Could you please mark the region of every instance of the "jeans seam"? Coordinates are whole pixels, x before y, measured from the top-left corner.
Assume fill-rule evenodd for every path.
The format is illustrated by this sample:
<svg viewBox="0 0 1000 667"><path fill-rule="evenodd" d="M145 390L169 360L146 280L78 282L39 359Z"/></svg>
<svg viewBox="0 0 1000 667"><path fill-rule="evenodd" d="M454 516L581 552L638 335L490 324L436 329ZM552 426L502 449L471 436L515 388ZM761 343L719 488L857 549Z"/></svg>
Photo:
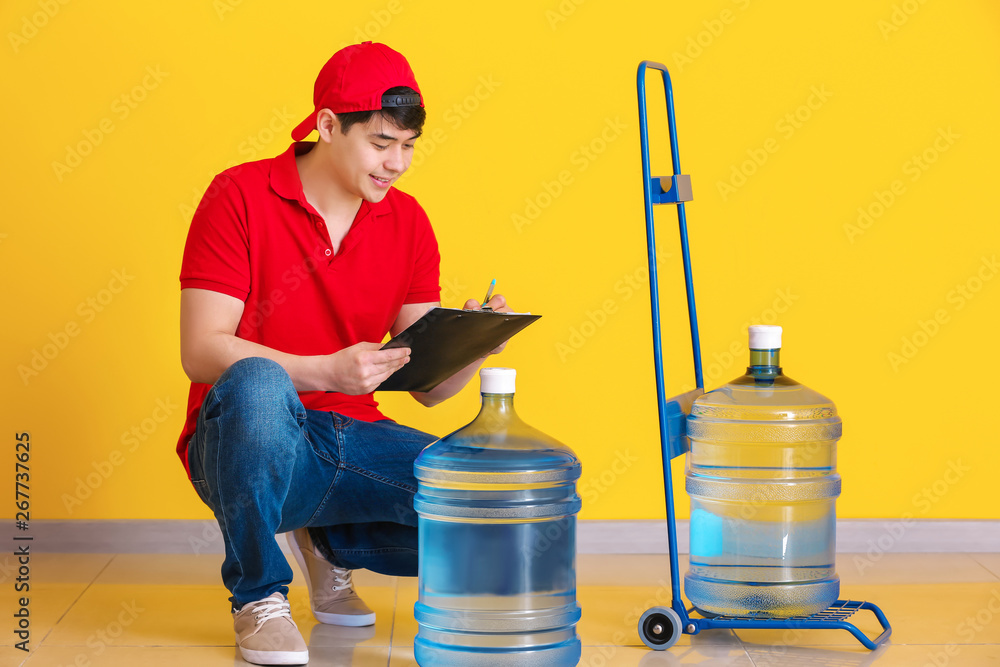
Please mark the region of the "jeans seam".
<svg viewBox="0 0 1000 667"><path fill-rule="evenodd" d="M311 439L309 439L310 447L316 455L325 460L336 465L337 469L329 486L321 501L308 521L309 525L318 518L327 505L333 494L334 489L338 482L341 478L344 467L343 460L344 449L343 444L343 434L337 424L337 418L333 412L328 413L333 424L337 451L337 462L330 458L326 452L322 452L313 446ZM308 429L304 429L304 432L308 433Z"/></svg>
<svg viewBox="0 0 1000 667"><path fill-rule="evenodd" d="M362 468L349 464L342 464L342 468L380 482L386 484L390 485L410 493L416 493L418 489L415 487L401 483L391 479L377 474ZM337 471L339 475L340 470Z"/></svg>
<svg viewBox="0 0 1000 667"><path fill-rule="evenodd" d="M329 453L318 446L309 435L308 430L303 429L302 433L310 449L315 456L331 464L339 464ZM338 456L342 455L341 449L338 444Z"/></svg>
<svg viewBox="0 0 1000 667"><path fill-rule="evenodd" d="M345 438L342 427L337 425L337 420L333 413L331 413L331 418L334 422L338 454L338 477L343 468L345 450L344 446L345 442Z"/></svg>
<svg viewBox="0 0 1000 667"><path fill-rule="evenodd" d="M228 519L226 515L225 503L222 496L223 492L223 486L220 479L216 479L217 496L219 500L219 512L225 525L226 538L231 546L233 543L233 537L230 532ZM241 573L239 579L232 585L234 591L243 580L245 569L243 564L240 560L236 549L231 549L234 558L239 567ZM223 447L216 447L216 475L218 476L221 469L221 455ZM220 407L219 414L219 419L222 420L222 412ZM214 387L212 391L216 391Z"/></svg>
<svg viewBox="0 0 1000 667"><path fill-rule="evenodd" d="M336 473L321 501L314 512L309 519L307 525L311 525L314 520L318 518L324 508L325 508L333 494L334 488L341 477L343 468L338 463Z"/></svg>
<svg viewBox="0 0 1000 667"><path fill-rule="evenodd" d="M201 465L201 479L196 479L192 472L192 453L194 453L194 445L195 437L193 436L188 440L187 449L185 453L189 474L189 480L192 486L199 498L203 503L211 508L211 506L207 499L207 494L203 495L198 485L199 482L207 486L207 482L204 478L204 464Z"/></svg>

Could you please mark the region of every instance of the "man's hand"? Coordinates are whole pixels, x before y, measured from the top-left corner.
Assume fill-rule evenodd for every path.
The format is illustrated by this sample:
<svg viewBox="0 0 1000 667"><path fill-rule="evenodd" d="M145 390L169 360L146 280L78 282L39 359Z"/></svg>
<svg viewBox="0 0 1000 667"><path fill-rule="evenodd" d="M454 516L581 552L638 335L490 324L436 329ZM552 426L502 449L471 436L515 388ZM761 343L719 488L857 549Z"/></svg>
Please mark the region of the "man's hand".
<svg viewBox="0 0 1000 667"><path fill-rule="evenodd" d="M329 377L332 390L349 395L362 395L374 391L383 381L409 361L410 348L400 348L381 350L379 343L361 342L327 356L329 363Z"/></svg>
<svg viewBox="0 0 1000 667"><path fill-rule="evenodd" d="M410 392L419 402L428 407L435 405L459 392L469 381L473 377L485 358L485 356L460 370L428 392ZM496 312L513 312L508 306L505 299L501 294L493 295L485 305ZM470 299L462 306L466 310L478 310L482 307L479 302L474 299ZM498 354L506 347L506 341L489 353Z"/></svg>
<svg viewBox="0 0 1000 667"><path fill-rule="evenodd" d="M504 297L499 294L495 294L485 305L495 312L513 312L508 306ZM479 302L474 299L469 299L465 304L463 308L466 310L478 310L482 307ZM499 354L506 347L506 341L499 346L491 351L490 354Z"/></svg>

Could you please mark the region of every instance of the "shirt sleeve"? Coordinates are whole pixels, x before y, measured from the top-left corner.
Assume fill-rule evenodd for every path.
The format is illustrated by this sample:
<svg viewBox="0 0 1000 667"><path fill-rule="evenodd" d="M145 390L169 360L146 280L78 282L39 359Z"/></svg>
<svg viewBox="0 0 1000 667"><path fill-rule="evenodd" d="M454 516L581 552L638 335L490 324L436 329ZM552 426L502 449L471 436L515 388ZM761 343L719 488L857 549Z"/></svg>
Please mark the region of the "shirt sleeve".
<svg viewBox="0 0 1000 667"><path fill-rule="evenodd" d="M236 182L224 172L215 177L202 199L193 217L185 245L180 276L181 288L198 288L219 292L246 302L251 286L249 239L246 203Z"/></svg>
<svg viewBox="0 0 1000 667"><path fill-rule="evenodd" d="M436 302L440 301L440 255L436 238L426 213L418 203L416 207L414 218L415 229L414 242L414 266L409 288L403 304Z"/></svg>

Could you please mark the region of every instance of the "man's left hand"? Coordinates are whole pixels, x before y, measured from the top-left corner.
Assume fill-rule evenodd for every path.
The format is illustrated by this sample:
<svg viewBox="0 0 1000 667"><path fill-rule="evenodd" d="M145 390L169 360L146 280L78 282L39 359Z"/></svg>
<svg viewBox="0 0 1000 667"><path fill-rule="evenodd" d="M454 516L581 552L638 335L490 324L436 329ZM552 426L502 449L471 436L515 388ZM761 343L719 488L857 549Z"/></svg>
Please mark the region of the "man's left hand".
<svg viewBox="0 0 1000 667"><path fill-rule="evenodd" d="M496 312L513 312L509 307L503 295L499 294L494 294L484 306ZM466 310L479 310L483 307L476 299L469 299L463 307ZM506 347L506 341L491 351L490 354L498 354Z"/></svg>

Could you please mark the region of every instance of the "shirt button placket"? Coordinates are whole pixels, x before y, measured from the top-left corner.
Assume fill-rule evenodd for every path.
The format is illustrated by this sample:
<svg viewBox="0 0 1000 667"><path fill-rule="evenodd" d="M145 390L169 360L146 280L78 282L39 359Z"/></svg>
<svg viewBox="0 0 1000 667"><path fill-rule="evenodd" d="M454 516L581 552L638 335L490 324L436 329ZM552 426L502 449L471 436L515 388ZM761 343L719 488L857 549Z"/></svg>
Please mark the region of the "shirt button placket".
<svg viewBox="0 0 1000 667"><path fill-rule="evenodd" d="M329 240L327 235L325 232L326 228L323 220L314 217L315 222L315 226L321 238L324 243ZM324 251L325 257L331 258L333 253L331 248L327 247ZM332 262L332 258L330 261Z"/></svg>

